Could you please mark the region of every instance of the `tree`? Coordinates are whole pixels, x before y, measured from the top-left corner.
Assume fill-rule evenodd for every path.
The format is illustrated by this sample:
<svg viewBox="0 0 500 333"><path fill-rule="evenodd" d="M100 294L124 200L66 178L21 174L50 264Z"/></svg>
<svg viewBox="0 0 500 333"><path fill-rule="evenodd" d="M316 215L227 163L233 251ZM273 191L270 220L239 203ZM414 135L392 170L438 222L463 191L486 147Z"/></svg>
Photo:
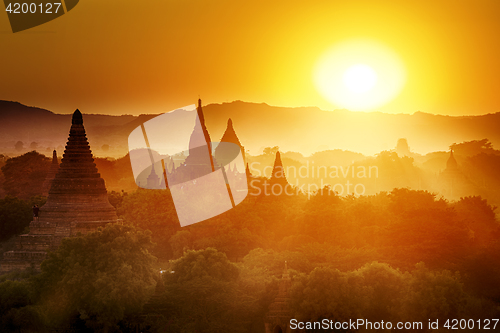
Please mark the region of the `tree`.
<svg viewBox="0 0 500 333"><path fill-rule="evenodd" d="M196 251L188 251L179 259L174 261L171 268L174 273L167 273L164 278L166 290L163 301L171 306L166 318L167 326L166 332L200 332L208 333L225 332L248 332L253 317L257 312L258 308L257 304L258 299L247 294L244 289L239 288L239 268L228 260L226 255L212 248ZM163 324L162 332L166 331Z"/></svg>
<svg viewBox="0 0 500 333"><path fill-rule="evenodd" d="M11 196L7 196L0 200L0 241L6 240L11 237L24 231L29 225L32 219L32 208L35 204L40 207L44 205L47 198L39 196L33 197L28 201L25 201Z"/></svg>
<svg viewBox="0 0 500 333"><path fill-rule="evenodd" d="M124 197L128 195L129 194L122 190L122 193L114 191L108 192L108 199L110 203L115 209L122 205Z"/></svg>
<svg viewBox="0 0 500 333"><path fill-rule="evenodd" d="M65 309L67 318L76 313L80 319L85 321L86 325L96 331L106 332L115 326L128 315L140 312L143 304L147 301L153 290L155 285L153 265L156 259L147 251L153 246L150 239L150 231L142 232L129 225L109 224L104 228L83 236L63 239L61 245L58 250L49 254L48 259L42 263L41 268L42 273L34 278L36 289L41 290L40 301L45 303L44 307L48 318L56 318Z"/></svg>
<svg viewBox="0 0 500 333"><path fill-rule="evenodd" d="M360 295L364 299L362 310L365 318L371 321L391 320L393 322L399 319L399 311L402 300L407 290L408 280L410 276L408 273L404 274L385 263L374 262L366 264L358 270L350 273L351 278L358 278L357 282L360 284Z"/></svg>
<svg viewBox="0 0 500 333"><path fill-rule="evenodd" d="M192 235L190 231L188 230L179 230L178 232L169 239L169 243L172 249L174 258L180 258L186 250L188 250L192 249Z"/></svg>
<svg viewBox="0 0 500 333"><path fill-rule="evenodd" d="M279 151L279 147L277 146L273 146L275 147L267 147L263 149L263 154L266 155L270 155L274 156Z"/></svg>
<svg viewBox="0 0 500 333"><path fill-rule="evenodd" d="M406 138L401 138L397 140L396 152L398 155L399 156L408 156L411 154L410 151L408 143Z"/></svg>
<svg viewBox="0 0 500 333"><path fill-rule="evenodd" d="M37 310L32 305L30 289L28 281L12 281L8 280L0 284L0 324L3 332L36 331L38 332L43 331L43 322Z"/></svg>
<svg viewBox="0 0 500 333"><path fill-rule="evenodd" d="M418 263L409 282L409 286L408 293L402 303L401 312L402 319L410 321L417 321L426 322L429 320L434 321L439 318L442 325L447 318L464 318L470 314L467 310L467 300L469 296L464 291L462 282L460 280L460 275L446 270L442 271L431 271L425 267L424 263Z"/></svg>
<svg viewBox="0 0 500 333"><path fill-rule="evenodd" d="M391 202L390 208L394 213L409 216L413 215L416 211L429 210L442 210L447 208L447 202L443 199L436 200L436 194L421 190L411 190L408 188L395 188L389 195Z"/></svg>
<svg viewBox="0 0 500 333"><path fill-rule="evenodd" d="M496 242L499 240L494 237L494 232L500 228L500 226L496 220L495 211L497 207L490 205L486 199L484 199L480 196L469 196L460 198L460 200L453 205L459 215L460 219L464 221L469 232L469 237L477 244L487 244L490 242Z"/></svg>
<svg viewBox="0 0 500 333"><path fill-rule="evenodd" d="M14 146L17 151L22 151L24 147L24 143L21 141L17 141L19 142L16 142L15 146Z"/></svg>
<svg viewBox="0 0 500 333"><path fill-rule="evenodd" d="M4 241L15 235L20 233L27 227L32 219L32 209L28 202L11 196L7 196L3 199L0 199L0 241Z"/></svg>
<svg viewBox="0 0 500 333"><path fill-rule="evenodd" d="M300 321L315 321L325 319L340 321L345 321L354 318L362 318L362 308L363 300L358 286L348 275L330 267L317 267L307 276L303 276L295 281L291 290L291 306L292 310Z"/></svg>
<svg viewBox="0 0 500 333"><path fill-rule="evenodd" d="M459 155L473 156L482 152L487 153L494 153L498 154L499 152L493 149L492 144L488 139L483 139L481 140L476 140L465 142L458 144L455 143L450 146L451 149Z"/></svg>
<svg viewBox="0 0 500 333"><path fill-rule="evenodd" d="M498 304L500 304L500 284L497 282L500 281L500 243L497 238L495 243L491 244L487 247L482 247L478 252L471 255L464 260L460 266L460 271L464 277L467 287L477 295L492 300Z"/></svg>
<svg viewBox="0 0 500 333"><path fill-rule="evenodd" d="M442 199L436 200L435 195L426 191L417 191L406 189L395 189L388 195L391 201L389 205L389 215L392 219L386 230L383 243L390 246L382 249L388 258L397 259L396 267L409 269L421 261L434 268L444 268L448 267L459 258L466 255L471 244L470 238L464 224L459 219L456 212Z"/></svg>
<svg viewBox="0 0 500 333"><path fill-rule="evenodd" d="M1 168L5 165L5 163L8 158L6 155L0 154L0 198L4 197L5 196L5 192L3 188L3 184L5 179L2 170L1 172Z"/></svg>
<svg viewBox="0 0 500 333"><path fill-rule="evenodd" d="M171 195L169 190L153 190L139 189L133 193L123 197L122 203L117 212L124 220L133 224L145 230L150 230L152 233L152 240L159 245L154 250L155 255L160 258L172 258L172 252L168 240L181 228L177 216Z"/></svg>
<svg viewBox="0 0 500 333"><path fill-rule="evenodd" d="M30 149L35 150L38 148L38 143L36 142L32 142L30 145Z"/></svg>
<svg viewBox="0 0 500 333"><path fill-rule="evenodd" d="M1 169L5 179L3 185L3 187L7 195L11 195L22 199L27 200L34 196L42 194L42 186L51 164L51 159L35 151L31 151L20 156L8 159L5 164Z"/></svg>
<svg viewBox="0 0 500 333"><path fill-rule="evenodd" d="M422 263L417 264L415 269L410 273L402 273L386 264L374 262L366 265L355 271L344 272L328 267L317 267L308 275L299 276L293 283L291 291L291 307L297 319L301 321L318 321L325 318L336 321L348 321L353 318L362 318L371 322L391 321L393 324L399 321L422 322L424 330L428 330L427 324L429 320L433 321L439 319L440 326L444 325L446 319L457 318L488 318L495 317L498 313L491 302L485 301L466 293L458 273L452 273L446 270L442 271L431 271Z"/></svg>

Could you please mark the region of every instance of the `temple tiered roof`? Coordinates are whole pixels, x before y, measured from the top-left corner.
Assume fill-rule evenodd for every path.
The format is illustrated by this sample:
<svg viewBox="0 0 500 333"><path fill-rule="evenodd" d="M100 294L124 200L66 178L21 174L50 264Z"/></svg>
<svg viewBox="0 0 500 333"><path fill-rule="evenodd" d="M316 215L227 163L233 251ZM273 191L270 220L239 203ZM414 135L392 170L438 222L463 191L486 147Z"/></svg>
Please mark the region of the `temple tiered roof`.
<svg viewBox="0 0 500 333"><path fill-rule="evenodd" d="M109 202L104 181L98 173L86 135L81 112L77 109L73 114L72 123L67 144L58 172L52 182L47 202L40 210L40 221L49 222L77 222L110 221L117 219L116 211Z"/></svg>
<svg viewBox="0 0 500 333"><path fill-rule="evenodd" d="M109 223L117 222L117 217L115 209L109 202L104 181L100 176L94 162L84 128L82 115L78 109L73 115L69 138L66 147L58 172L52 180L46 204L40 208L39 217L30 223L30 234L19 235L16 240L16 250L5 252L1 263L0 272L4 272L31 267L39 269L41 262L46 258L47 250L53 250L57 248L64 237L75 236L79 233L85 234ZM57 165L57 157L54 150L52 171Z"/></svg>

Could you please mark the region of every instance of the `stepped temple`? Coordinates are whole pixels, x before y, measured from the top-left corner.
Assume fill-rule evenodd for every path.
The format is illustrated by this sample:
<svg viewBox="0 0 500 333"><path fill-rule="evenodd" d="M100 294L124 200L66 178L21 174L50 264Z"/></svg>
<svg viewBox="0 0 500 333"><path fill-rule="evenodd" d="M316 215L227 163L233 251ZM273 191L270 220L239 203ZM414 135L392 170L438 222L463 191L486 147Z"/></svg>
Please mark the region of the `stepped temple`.
<svg viewBox="0 0 500 333"><path fill-rule="evenodd" d="M174 185L195 179L211 173L215 170L214 158L212 153L211 144L211 139L205 124L204 116L201 103L201 99L198 100L197 113L198 117L190 137L189 144L189 152L181 152L174 156L170 156L164 159L163 162L157 162L152 164L150 172L145 182L148 189L164 189ZM180 161L180 164L176 166L175 160ZM156 169L159 170L160 176L158 176ZM168 180L166 184L166 177ZM188 153L187 157L184 156Z"/></svg>
<svg viewBox="0 0 500 333"><path fill-rule="evenodd" d="M459 168L458 164L454 156L453 150L451 150L450 155L448 159L446 164L446 168L439 174L438 181L438 191L442 194L449 199L459 199L460 197L472 194L476 194L474 188L470 182L467 178L462 172Z"/></svg>
<svg viewBox="0 0 500 333"><path fill-rule="evenodd" d="M223 165L227 165L227 177L239 180L244 172L244 163L238 171L237 163L231 163L236 155L236 148L240 150L245 160L244 148L241 144L235 131L231 119L228 120L228 124L226 130L221 139L220 143L212 142L210 135L205 124L205 120L201 102L199 98L197 109L198 118L190 136L188 152L182 152L176 156L170 156L164 159L163 163L157 162L152 165L148 176L141 178L140 184L147 189L164 189L168 187L204 176L218 169ZM231 143L236 145L234 150L233 148L223 143ZM169 180L165 184L165 178ZM181 161L180 164L174 161Z"/></svg>
<svg viewBox="0 0 500 333"><path fill-rule="evenodd" d="M285 268L283 272L281 281L280 281L278 294L273 303L270 304L268 312L265 319L265 333L291 333L290 323L293 314L290 308L290 299L289 290L291 286L291 279L288 272L286 262L285 263ZM296 332L300 332L302 330L293 330Z"/></svg>
<svg viewBox="0 0 500 333"><path fill-rule="evenodd" d="M109 223L114 223L118 221L115 209L109 202L104 180L100 176L94 162L84 128L82 115L78 109L73 114L69 137L61 163L55 176L52 180L46 204L41 207L39 213L39 218L31 222L29 234L19 235L16 240L16 249L5 253L0 268L0 273L32 267L38 270L42 261L46 258L47 251L57 249L63 238L89 233ZM53 165L57 164L57 157L54 151Z"/></svg>

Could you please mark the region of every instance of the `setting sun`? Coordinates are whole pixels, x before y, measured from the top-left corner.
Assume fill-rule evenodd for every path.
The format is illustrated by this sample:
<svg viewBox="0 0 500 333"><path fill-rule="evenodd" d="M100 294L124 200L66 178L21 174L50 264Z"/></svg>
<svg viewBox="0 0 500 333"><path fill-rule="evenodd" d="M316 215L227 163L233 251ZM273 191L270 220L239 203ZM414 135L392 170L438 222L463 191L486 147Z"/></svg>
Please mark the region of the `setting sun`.
<svg viewBox="0 0 500 333"><path fill-rule="evenodd" d="M363 93L368 91L373 88L377 81L377 75L375 71L370 67L366 65L362 64L358 64L350 67L346 70L343 76L343 81L346 87L351 91L355 93Z"/></svg>
<svg viewBox="0 0 500 333"><path fill-rule="evenodd" d="M404 85L406 75L403 63L394 52L382 45L371 41L350 41L339 44L323 54L318 62L314 71L314 83L322 96L336 106L355 111L365 110L372 110L387 103L399 94Z"/></svg>

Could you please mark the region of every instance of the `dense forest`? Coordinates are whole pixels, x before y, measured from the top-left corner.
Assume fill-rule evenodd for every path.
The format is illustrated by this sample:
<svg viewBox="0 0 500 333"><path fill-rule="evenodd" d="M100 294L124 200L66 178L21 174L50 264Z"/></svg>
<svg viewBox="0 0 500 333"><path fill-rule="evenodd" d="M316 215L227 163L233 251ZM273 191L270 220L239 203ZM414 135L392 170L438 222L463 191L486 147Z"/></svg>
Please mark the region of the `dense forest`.
<svg viewBox="0 0 500 333"><path fill-rule="evenodd" d="M387 183L387 189L364 195L340 195L328 186L307 193L298 191L292 196L249 196L235 208L208 220L181 229L169 190L135 189L127 156L119 160L96 159L96 163L108 186L110 200L123 222L84 236L64 239L58 250L50 253L39 274L29 270L0 276L0 325L5 332L67 330L83 332L200 332L264 332L265 315L278 292L280 282L286 263L292 282L290 292L293 317L301 321L365 319L373 321L417 321L440 320L440 326L448 319L485 320L500 317L500 228L495 207L488 196L468 195L452 201L433 191L412 187L413 177L418 174L417 157L402 157L386 151L375 158L384 177L381 182L399 179L397 183ZM45 198L40 196L42 183L51 160L35 151L14 158L0 157L4 197L0 201L0 238L2 253L12 248L15 235L25 232L29 226L32 204L44 205ZM459 156L470 179L478 170L498 183L497 151L487 152L483 142L477 154L463 152ZM288 154L289 158L302 163L298 155ZM268 158L265 153L254 160Z"/></svg>

